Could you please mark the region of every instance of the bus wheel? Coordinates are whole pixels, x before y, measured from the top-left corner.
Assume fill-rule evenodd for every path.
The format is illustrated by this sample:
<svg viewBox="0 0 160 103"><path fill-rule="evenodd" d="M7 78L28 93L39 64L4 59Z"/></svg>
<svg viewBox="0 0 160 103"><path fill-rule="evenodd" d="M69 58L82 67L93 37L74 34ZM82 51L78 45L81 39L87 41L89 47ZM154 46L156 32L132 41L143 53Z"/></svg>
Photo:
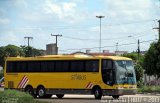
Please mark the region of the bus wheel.
<svg viewBox="0 0 160 103"><path fill-rule="evenodd" d="M118 99L119 97L119 95L114 95L112 96L114 99Z"/></svg>
<svg viewBox="0 0 160 103"><path fill-rule="evenodd" d="M102 92L100 88L96 88L95 87L94 92L95 99L101 99L102 96Z"/></svg>
<svg viewBox="0 0 160 103"><path fill-rule="evenodd" d="M45 96L45 88L41 86L37 88L37 94L39 98L44 98Z"/></svg>
<svg viewBox="0 0 160 103"><path fill-rule="evenodd" d="M64 94L56 94L56 95L59 99L63 98Z"/></svg>
<svg viewBox="0 0 160 103"><path fill-rule="evenodd" d="M27 86L25 89L25 92L33 96L34 96L34 92L32 87L31 86Z"/></svg>

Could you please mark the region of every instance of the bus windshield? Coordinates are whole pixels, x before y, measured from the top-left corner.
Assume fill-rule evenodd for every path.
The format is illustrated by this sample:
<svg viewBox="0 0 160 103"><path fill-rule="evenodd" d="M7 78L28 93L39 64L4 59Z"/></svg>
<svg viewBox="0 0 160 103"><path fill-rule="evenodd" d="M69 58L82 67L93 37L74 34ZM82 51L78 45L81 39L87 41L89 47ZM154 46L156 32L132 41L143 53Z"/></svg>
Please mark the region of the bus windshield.
<svg viewBox="0 0 160 103"><path fill-rule="evenodd" d="M116 75L116 80L117 84L136 84L135 70L134 69L133 62L130 60L116 60L115 62L115 66L117 70Z"/></svg>

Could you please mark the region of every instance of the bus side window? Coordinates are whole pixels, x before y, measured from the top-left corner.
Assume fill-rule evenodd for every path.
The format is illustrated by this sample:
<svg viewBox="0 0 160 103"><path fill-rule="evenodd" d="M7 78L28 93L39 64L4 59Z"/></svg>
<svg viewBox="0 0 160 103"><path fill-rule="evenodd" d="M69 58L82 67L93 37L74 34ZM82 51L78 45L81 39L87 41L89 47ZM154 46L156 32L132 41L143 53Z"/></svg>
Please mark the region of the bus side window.
<svg viewBox="0 0 160 103"><path fill-rule="evenodd" d="M7 61L9 62L7 62L7 67L6 71L7 73L12 72L13 69L12 62Z"/></svg>
<svg viewBox="0 0 160 103"><path fill-rule="evenodd" d="M27 72L34 72L34 61L29 61L28 63L28 67Z"/></svg>
<svg viewBox="0 0 160 103"><path fill-rule="evenodd" d="M69 72L69 62L67 61L56 61L55 68L55 72Z"/></svg>
<svg viewBox="0 0 160 103"><path fill-rule="evenodd" d="M16 66L16 62L10 61L7 62L7 67L6 72L9 73L16 72L17 71Z"/></svg>
<svg viewBox="0 0 160 103"><path fill-rule="evenodd" d="M71 65L70 71L73 72L84 72L84 62L82 61L77 61L79 60L75 61L71 61L71 62L70 66Z"/></svg>
<svg viewBox="0 0 160 103"><path fill-rule="evenodd" d="M98 60L88 60L90 61L85 61L85 71L88 72L98 72L99 71L99 67L98 62L99 64Z"/></svg>

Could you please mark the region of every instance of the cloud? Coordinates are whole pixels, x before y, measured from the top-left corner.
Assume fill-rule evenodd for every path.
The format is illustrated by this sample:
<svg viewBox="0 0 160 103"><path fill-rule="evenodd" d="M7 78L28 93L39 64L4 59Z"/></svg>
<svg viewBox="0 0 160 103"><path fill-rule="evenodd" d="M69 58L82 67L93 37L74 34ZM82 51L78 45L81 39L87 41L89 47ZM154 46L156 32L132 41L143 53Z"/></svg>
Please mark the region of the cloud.
<svg viewBox="0 0 160 103"><path fill-rule="evenodd" d="M94 27L90 27L89 30L89 31L93 32L97 32L95 33L99 32L100 28L99 26L92 26Z"/></svg>
<svg viewBox="0 0 160 103"><path fill-rule="evenodd" d="M150 10L151 12L151 6L152 8L151 4L152 6L151 0L128 0L130 1L124 0L106 0L104 1L106 5L106 9L110 9L105 13L109 14L109 16L113 17L117 17L116 19L118 19L118 17L123 17L125 18L123 19L130 20L134 20L135 18L141 20L152 18L150 17L152 16ZM123 18L119 18L121 19Z"/></svg>
<svg viewBox="0 0 160 103"><path fill-rule="evenodd" d="M5 25L10 23L10 20L6 18L0 18L0 22L1 26L3 23Z"/></svg>
<svg viewBox="0 0 160 103"><path fill-rule="evenodd" d="M2 45L13 44L18 44L19 42L19 38L13 33L15 32L9 31L5 31L7 32L3 32L5 33L0 35L0 40L2 44ZM4 43L6 44L3 44Z"/></svg>
<svg viewBox="0 0 160 103"><path fill-rule="evenodd" d="M58 20L64 21L70 23L79 22L84 20L85 18L86 17L81 15L84 15L84 11L83 13L78 10L77 8L77 4L74 2L59 2L59 3L51 1L52 0L48 0L45 2L44 9L46 14L53 14L53 15L58 17L60 19Z"/></svg>
<svg viewBox="0 0 160 103"><path fill-rule="evenodd" d="M14 2L12 2L16 5L14 6L20 6L21 7L22 6L26 8L28 8L28 4L26 0L14 0Z"/></svg>
<svg viewBox="0 0 160 103"><path fill-rule="evenodd" d="M75 9L76 5L75 3L63 3L63 10L66 12L75 12L74 7Z"/></svg>
<svg viewBox="0 0 160 103"><path fill-rule="evenodd" d="M10 25L1 26L2 32L1 30L0 37L1 45L9 43L18 44L26 44L22 39L25 35L34 37L33 41L35 47L41 48L45 49L45 44L55 42L54 36L52 39L50 33L60 34L73 37L91 39L99 39L99 20L94 16L99 15L103 15L106 17L102 19L102 39L120 37L131 35L137 32L137 33L148 29L151 23L146 24L140 23L128 25L123 25L123 23L131 23L137 21L141 21L149 19L153 19L155 16L159 17L159 11L156 15L157 10L153 6L158 6L158 2L154 5L152 0L98 0L94 1L90 0L91 1L81 0L62 0L64 1L58 0L34 0L36 1L28 0L21 0L23 1L16 0L16 2L5 2L10 4L4 6L3 9L10 11L5 11L0 9L0 24L8 24ZM76 48L93 47L98 46L98 42L83 41L79 41L70 39L63 39L63 35L60 39L59 45L60 49L63 48ZM119 39L119 41L114 39L111 41L102 41L102 46L109 45L114 45L116 41L120 44L124 43L122 42L130 43L132 39L126 40ZM148 34L152 34L154 35L146 35L146 40L153 38L155 34L149 32ZM123 47L119 49L122 50L127 47ZM133 50L133 46L132 49L126 48L129 50ZM5 33L7 35L1 35ZM127 37L123 39L128 39ZM13 32L6 32L11 31ZM136 44L135 47L136 49Z"/></svg>
<svg viewBox="0 0 160 103"><path fill-rule="evenodd" d="M0 24L3 25L4 24L5 25L10 23L10 20L6 17L6 13L7 13L4 9L0 8Z"/></svg>
<svg viewBox="0 0 160 103"><path fill-rule="evenodd" d="M48 17L42 14L43 13L33 12L32 11L30 12L22 13L21 17L28 21L34 22L32 21L37 22L43 21L48 19L45 19ZM26 16L26 14L28 15L30 16Z"/></svg>

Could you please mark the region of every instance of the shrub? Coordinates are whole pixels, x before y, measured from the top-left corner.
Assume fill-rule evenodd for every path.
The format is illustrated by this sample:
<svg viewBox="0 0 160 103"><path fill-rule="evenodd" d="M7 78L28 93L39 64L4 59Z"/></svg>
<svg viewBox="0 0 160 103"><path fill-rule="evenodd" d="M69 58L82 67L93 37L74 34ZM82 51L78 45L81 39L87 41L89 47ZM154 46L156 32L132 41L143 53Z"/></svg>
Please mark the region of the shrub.
<svg viewBox="0 0 160 103"><path fill-rule="evenodd" d="M26 94L26 93L14 90L6 90L0 94L1 99L0 97L1 102L9 102L24 103L31 103L29 102L33 101L33 97L28 94Z"/></svg>
<svg viewBox="0 0 160 103"><path fill-rule="evenodd" d="M47 102L43 102L34 100L34 98L30 95L24 92L22 92L15 90L5 90L5 91L0 93L0 103L49 103Z"/></svg>
<svg viewBox="0 0 160 103"><path fill-rule="evenodd" d="M149 93L160 93L160 86L144 86L140 88L139 87L138 92Z"/></svg>

